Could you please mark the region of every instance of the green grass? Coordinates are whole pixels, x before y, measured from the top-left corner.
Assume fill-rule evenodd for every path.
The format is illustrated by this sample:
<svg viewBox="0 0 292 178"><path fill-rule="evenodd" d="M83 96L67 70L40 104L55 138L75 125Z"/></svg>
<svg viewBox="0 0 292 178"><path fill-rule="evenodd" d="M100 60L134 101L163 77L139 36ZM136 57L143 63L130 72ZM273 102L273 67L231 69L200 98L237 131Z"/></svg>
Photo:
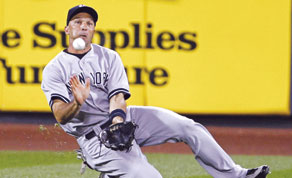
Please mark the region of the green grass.
<svg viewBox="0 0 292 178"><path fill-rule="evenodd" d="M88 169L82 176L79 173L81 161L76 159L76 154L73 152L34 152L0 151L0 177L3 178L67 178L76 178L81 177L86 178L93 177L98 177L99 173ZM147 154L148 160L160 171L164 178L212 178L199 165L195 160L193 155L167 154ZM287 178L292 177L292 156L232 156L233 160L237 163L247 168L256 167L263 164L267 164L271 166L272 173L267 177L272 178Z"/></svg>

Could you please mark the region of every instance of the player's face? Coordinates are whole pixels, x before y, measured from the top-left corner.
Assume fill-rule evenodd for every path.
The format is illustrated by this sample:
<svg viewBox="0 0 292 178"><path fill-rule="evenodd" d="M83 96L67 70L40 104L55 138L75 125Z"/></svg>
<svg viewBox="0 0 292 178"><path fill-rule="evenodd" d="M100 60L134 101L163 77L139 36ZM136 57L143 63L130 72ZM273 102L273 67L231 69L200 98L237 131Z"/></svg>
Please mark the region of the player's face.
<svg viewBox="0 0 292 178"><path fill-rule="evenodd" d="M87 13L82 12L77 14L76 14L69 23L67 27L65 29L66 34L69 35L70 41L73 42L73 40L80 37L81 38L85 41L86 45L87 46L91 44L95 29L95 25L93 20L91 16Z"/></svg>

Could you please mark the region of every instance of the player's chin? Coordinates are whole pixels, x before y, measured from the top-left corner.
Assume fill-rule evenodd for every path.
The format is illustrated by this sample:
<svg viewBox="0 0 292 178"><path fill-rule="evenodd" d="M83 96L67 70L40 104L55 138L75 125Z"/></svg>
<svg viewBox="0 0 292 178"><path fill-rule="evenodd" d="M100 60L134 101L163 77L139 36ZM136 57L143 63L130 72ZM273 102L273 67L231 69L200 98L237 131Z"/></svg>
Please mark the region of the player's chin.
<svg viewBox="0 0 292 178"><path fill-rule="evenodd" d="M85 44L86 47L91 45L91 39L84 39L86 46Z"/></svg>
<svg viewBox="0 0 292 178"><path fill-rule="evenodd" d="M92 39L85 39L87 40L84 39L86 46L90 46L92 42Z"/></svg>

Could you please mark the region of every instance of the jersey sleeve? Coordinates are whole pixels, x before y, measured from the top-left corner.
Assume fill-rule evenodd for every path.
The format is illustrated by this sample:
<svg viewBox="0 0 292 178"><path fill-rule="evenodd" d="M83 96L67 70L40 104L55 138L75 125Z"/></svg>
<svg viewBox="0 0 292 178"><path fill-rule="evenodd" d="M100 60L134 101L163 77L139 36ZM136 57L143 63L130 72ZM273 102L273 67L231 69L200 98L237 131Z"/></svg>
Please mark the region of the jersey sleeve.
<svg viewBox="0 0 292 178"><path fill-rule="evenodd" d="M59 71L57 67L55 67L52 65L48 66L47 65L43 71L43 77L41 87L46 96L47 101L51 108L52 110L53 100L56 99L60 99L65 102L68 103L70 102L69 95L66 85L62 78L62 74L61 71Z"/></svg>
<svg viewBox="0 0 292 178"><path fill-rule="evenodd" d="M130 96L128 79L125 71L124 66L120 57L116 52L110 65L109 74L109 78L107 87L109 92L108 97L109 99L113 96L119 93L124 93L125 100L126 98L127 100Z"/></svg>

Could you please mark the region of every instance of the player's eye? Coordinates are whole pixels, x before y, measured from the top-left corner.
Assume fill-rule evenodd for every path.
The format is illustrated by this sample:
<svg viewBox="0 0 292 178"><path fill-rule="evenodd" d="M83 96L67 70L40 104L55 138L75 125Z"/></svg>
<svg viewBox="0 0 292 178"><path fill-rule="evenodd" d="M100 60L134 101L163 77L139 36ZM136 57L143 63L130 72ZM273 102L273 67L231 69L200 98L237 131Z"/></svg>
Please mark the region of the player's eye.
<svg viewBox="0 0 292 178"><path fill-rule="evenodd" d="M76 20L75 23L76 24L81 24L81 21L80 20Z"/></svg>
<svg viewBox="0 0 292 178"><path fill-rule="evenodd" d="M88 27L89 26L93 26L93 23L89 21L90 22L87 22Z"/></svg>

